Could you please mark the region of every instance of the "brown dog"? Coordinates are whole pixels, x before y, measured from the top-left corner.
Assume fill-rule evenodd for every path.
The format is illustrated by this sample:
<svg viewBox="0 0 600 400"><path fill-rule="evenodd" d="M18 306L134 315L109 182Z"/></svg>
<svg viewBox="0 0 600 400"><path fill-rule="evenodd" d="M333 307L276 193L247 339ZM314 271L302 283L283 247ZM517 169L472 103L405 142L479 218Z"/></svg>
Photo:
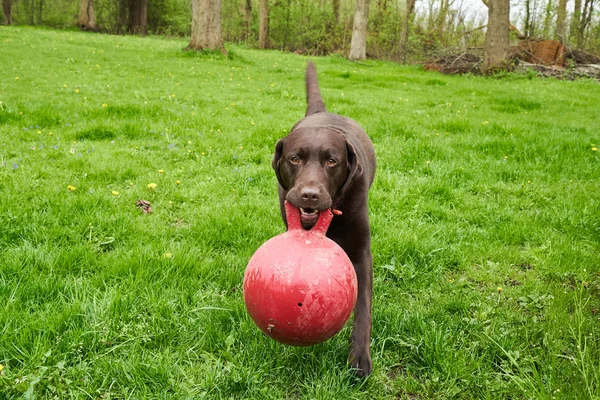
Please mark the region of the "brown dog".
<svg viewBox="0 0 600 400"><path fill-rule="evenodd" d="M350 365L355 368L359 376L368 376L372 371L370 351L372 284L372 257L370 247L370 232L368 212L368 191L373 181L376 167L375 153L372 143L362 128L351 119L327 112L319 90L314 65L309 63L306 71L307 107L306 116L294 126L289 135L277 142L273 164L279 183L279 194L282 217L287 226L285 215L284 199L301 209L301 221L304 228L309 229L316 223L320 211L330 208L342 211L341 215L335 215L326 235L344 249L354 266L358 280L358 295L354 313L354 319L349 358Z"/></svg>

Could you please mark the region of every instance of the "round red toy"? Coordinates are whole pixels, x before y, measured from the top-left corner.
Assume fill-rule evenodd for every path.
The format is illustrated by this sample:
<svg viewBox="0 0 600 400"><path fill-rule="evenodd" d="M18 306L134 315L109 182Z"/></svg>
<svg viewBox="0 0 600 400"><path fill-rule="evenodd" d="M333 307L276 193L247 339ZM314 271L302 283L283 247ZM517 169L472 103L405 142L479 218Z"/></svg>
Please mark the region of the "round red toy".
<svg viewBox="0 0 600 400"><path fill-rule="evenodd" d="M352 313L357 298L357 278L352 264L345 252L335 242L324 236L334 215L330 210L321 211L317 222L311 230L304 230L301 225L299 210L286 201L285 206L288 225L288 231L269 240L260 247L251 258L245 272L243 288L245 304L252 319L263 332L272 338L284 344L303 346L313 345L325 341L342 329Z"/></svg>

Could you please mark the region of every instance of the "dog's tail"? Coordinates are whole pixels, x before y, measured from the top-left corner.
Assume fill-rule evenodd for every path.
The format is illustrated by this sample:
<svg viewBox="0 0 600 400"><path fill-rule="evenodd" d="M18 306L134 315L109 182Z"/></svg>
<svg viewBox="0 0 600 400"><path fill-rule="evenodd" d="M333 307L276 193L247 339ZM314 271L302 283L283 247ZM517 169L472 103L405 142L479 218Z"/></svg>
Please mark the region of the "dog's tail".
<svg viewBox="0 0 600 400"><path fill-rule="evenodd" d="M316 71L313 63L309 62L307 66L306 75L307 104L306 116L321 112L326 112L326 108L322 99L320 91L318 84Z"/></svg>

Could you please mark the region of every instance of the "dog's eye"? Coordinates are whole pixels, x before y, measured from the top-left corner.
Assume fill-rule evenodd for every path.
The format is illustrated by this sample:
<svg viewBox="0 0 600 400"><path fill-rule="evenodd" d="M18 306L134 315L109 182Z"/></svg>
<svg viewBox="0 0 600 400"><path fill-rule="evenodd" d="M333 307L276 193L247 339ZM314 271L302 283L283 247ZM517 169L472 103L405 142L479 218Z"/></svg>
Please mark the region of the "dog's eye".
<svg viewBox="0 0 600 400"><path fill-rule="evenodd" d="M337 161L334 159L331 158L327 160L327 165L329 166L333 166L337 164Z"/></svg>
<svg viewBox="0 0 600 400"><path fill-rule="evenodd" d="M296 156L294 156L290 158L290 162L294 164L300 164L300 158Z"/></svg>

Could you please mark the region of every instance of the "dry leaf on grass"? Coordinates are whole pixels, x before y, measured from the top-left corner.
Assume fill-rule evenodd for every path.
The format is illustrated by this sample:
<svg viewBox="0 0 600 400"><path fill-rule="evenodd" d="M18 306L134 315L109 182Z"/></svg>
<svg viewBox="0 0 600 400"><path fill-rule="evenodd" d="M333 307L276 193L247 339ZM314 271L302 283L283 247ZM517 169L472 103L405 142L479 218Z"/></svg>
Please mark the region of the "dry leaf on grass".
<svg viewBox="0 0 600 400"><path fill-rule="evenodd" d="M147 214L152 213L151 203L149 201L142 199L140 199L136 201L136 206L137 206L142 209L143 213Z"/></svg>

